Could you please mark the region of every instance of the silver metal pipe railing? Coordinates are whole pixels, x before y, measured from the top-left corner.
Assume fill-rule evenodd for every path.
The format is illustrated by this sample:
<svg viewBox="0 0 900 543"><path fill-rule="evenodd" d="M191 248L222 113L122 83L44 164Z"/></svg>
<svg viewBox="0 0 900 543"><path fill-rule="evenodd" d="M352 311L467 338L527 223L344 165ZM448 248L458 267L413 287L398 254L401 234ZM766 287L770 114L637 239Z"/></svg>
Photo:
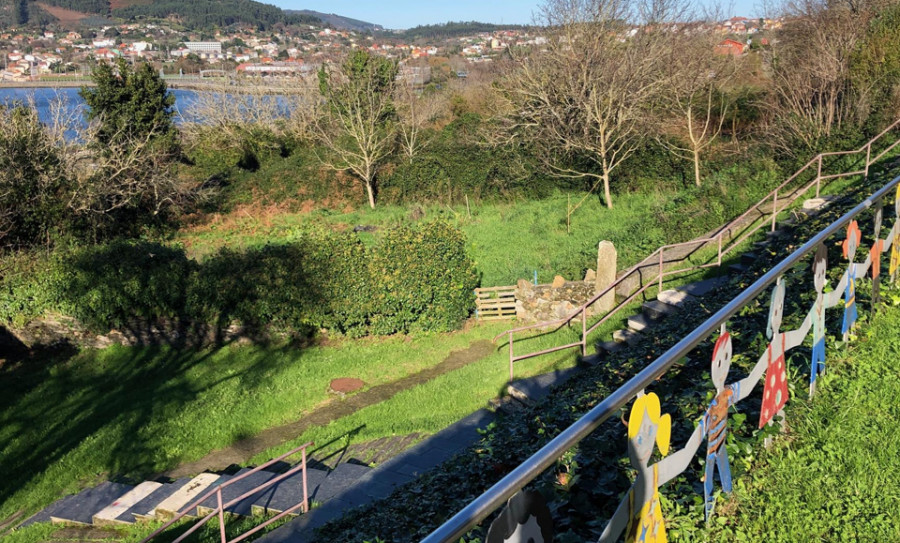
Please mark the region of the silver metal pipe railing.
<svg viewBox="0 0 900 543"><path fill-rule="evenodd" d="M858 215L867 210L884 197L900 183L899 175L860 204L823 230L779 263L711 317L544 446L484 493L422 540L422 543L454 543L494 511L504 505L507 500L551 466L557 459L591 433L639 393L650 385L746 305L762 293L782 275L831 236L837 233Z"/></svg>

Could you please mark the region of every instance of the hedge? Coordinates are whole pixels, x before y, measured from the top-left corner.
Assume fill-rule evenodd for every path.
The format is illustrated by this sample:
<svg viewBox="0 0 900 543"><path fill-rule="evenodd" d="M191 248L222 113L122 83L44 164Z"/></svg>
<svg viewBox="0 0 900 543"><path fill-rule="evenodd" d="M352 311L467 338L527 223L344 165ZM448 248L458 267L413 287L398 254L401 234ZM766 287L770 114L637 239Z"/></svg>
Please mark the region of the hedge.
<svg viewBox="0 0 900 543"><path fill-rule="evenodd" d="M477 279L474 264L465 251L466 239L458 229L443 222L432 222L413 227L397 227L384 232L380 243L367 248L355 234L318 230L308 232L300 241L241 251L224 249L201 263L189 259L182 249L141 241L123 241L72 250L57 255L26 280L5 284L0 299L0 319L20 324L27 317L50 311L70 315L98 333L126 326L160 324L223 329L235 322L252 331L278 331L308 335L320 329L353 337L427 331L449 331L458 327L471 311Z"/></svg>

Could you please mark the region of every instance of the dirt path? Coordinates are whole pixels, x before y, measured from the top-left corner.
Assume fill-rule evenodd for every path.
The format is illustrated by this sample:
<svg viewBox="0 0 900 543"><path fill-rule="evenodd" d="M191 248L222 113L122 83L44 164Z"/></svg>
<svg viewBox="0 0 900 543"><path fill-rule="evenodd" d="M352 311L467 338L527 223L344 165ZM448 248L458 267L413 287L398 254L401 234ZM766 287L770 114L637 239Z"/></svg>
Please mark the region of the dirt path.
<svg viewBox="0 0 900 543"><path fill-rule="evenodd" d="M231 465L244 463L257 454L300 436L309 428L323 425L352 414L361 409L385 401L398 393L475 362L493 353L496 347L489 341L483 340L474 343L467 349L452 352L439 364L393 382L379 385L346 397L342 400L337 399L305 415L298 421L266 430L253 437L237 442L226 448L214 451L199 460L184 464L161 475L168 477L175 478L192 475L205 471L222 470ZM395 449L395 454L403 451Z"/></svg>

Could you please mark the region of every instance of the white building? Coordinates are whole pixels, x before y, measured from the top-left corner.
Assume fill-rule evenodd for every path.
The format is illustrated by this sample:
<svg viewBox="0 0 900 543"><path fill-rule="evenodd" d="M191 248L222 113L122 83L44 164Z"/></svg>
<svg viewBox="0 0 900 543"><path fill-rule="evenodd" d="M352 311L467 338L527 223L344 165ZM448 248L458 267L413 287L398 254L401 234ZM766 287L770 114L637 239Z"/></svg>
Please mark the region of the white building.
<svg viewBox="0 0 900 543"><path fill-rule="evenodd" d="M192 52L197 53L221 53L222 49L222 42L186 42L185 47Z"/></svg>

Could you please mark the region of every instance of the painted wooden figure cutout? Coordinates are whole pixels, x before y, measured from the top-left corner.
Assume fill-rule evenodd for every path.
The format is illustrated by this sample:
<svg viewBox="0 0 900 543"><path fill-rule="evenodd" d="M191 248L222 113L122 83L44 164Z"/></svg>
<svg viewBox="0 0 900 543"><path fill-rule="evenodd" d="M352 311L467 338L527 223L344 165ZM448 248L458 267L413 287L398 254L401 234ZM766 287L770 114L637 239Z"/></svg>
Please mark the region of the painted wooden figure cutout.
<svg viewBox="0 0 900 543"><path fill-rule="evenodd" d="M892 282L896 282L897 276L900 269L900 186L898 186L895 198L895 205L896 219L891 235L888 242L891 250L891 256L889 270Z"/></svg>
<svg viewBox="0 0 900 543"><path fill-rule="evenodd" d="M809 314L812 319L813 339L811 358L809 395L814 396L817 377L824 371L826 358L825 333L825 310L838 304L842 293L838 290L825 294L824 289L826 282L827 256L827 247L822 243L816 250L813 264L814 282L816 290L816 299Z"/></svg>
<svg viewBox="0 0 900 543"><path fill-rule="evenodd" d="M767 337L771 340L766 350L767 366L759 424L759 428L762 428L771 421L776 414L782 414L782 409L787 402L789 395L785 355L786 347L786 336L779 331L782 321L785 292L784 281L779 278L774 289L770 309L767 330Z"/></svg>
<svg viewBox="0 0 900 543"><path fill-rule="evenodd" d="M843 255L849 262L844 298L845 308L842 326L843 341L848 339L849 333L857 321L858 315L855 296L856 290L856 275L857 271L854 261L855 254L861 240L861 233L859 229L857 221L851 221L847 230L847 236L842 246L843 250Z"/></svg>
<svg viewBox="0 0 900 543"><path fill-rule="evenodd" d="M880 199L876 208L874 222L874 241L871 249L869 258L871 263L872 289L871 302L872 310L876 311L881 298L880 295L880 286L881 256L884 251L884 241L880 237L883 220L883 206Z"/></svg>
<svg viewBox="0 0 900 543"><path fill-rule="evenodd" d="M740 399L740 383L735 383L726 387L725 383L729 372L733 354L732 341L723 324L721 334L715 344L712 358L711 375L716 390L716 394L701 422L700 428L707 440L707 449L704 488L705 519L708 521L714 508L715 498L713 494L714 474L717 467L723 492L732 492L732 479L725 441L727 434L728 409Z"/></svg>
<svg viewBox="0 0 900 543"><path fill-rule="evenodd" d="M780 332L782 318L785 289L783 278L779 277L773 290L767 332L770 342L769 346L759 359L750 374L739 382L737 403L748 397L765 372L767 381L774 376L777 381L772 385L768 385L770 396L770 402L775 399L772 395L772 387L778 388L778 377L773 368L773 362L780 358L783 360L786 352L800 345L808 333L812 323L812 317L808 314L799 329L788 332ZM773 412L763 421L762 415L760 428L770 421L773 415L778 414ZM786 369L782 363L781 367L785 373L784 378L786 383ZM763 405L766 403L764 389L764 396ZM788 398L782 397L785 403Z"/></svg>
<svg viewBox="0 0 900 543"><path fill-rule="evenodd" d="M613 543L625 531L625 542L663 543L667 541L664 521L659 503L658 488L685 470L696 453L701 440L700 427L696 429L684 448L652 465L647 465L656 444L664 457L668 453L671 431L671 418L669 414L661 415L660 401L656 394L650 393L636 398L628 420L628 453L632 465L637 471L635 482L617 509L599 538L599 543Z"/></svg>

